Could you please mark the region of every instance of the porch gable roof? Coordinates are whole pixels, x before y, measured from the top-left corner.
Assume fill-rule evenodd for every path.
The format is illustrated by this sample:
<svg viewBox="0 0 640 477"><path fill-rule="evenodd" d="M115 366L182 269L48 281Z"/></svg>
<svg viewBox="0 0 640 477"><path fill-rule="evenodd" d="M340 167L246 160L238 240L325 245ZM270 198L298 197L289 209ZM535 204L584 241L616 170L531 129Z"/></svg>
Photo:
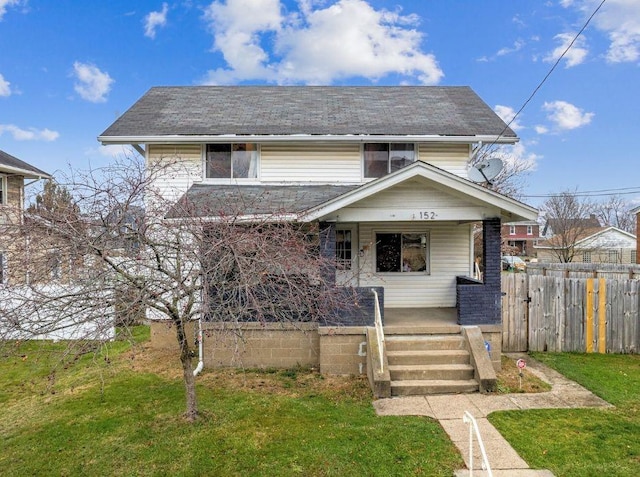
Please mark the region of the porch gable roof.
<svg viewBox="0 0 640 477"><path fill-rule="evenodd" d="M474 202L483 204L490 207L499 209L501 218L509 221L534 220L539 216L537 209L511 198L481 186L475 183L425 162L418 161L391 174L382 177L317 206L307 211L305 219L311 221L323 218L337 211L392 187L413 178L420 177L424 178L467 197Z"/></svg>

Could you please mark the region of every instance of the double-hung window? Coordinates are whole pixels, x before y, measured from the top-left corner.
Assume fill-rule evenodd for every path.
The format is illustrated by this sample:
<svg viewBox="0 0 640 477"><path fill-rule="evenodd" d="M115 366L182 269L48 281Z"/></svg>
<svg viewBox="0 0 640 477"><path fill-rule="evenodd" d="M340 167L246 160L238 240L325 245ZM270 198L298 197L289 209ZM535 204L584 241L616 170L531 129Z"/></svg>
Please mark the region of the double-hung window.
<svg viewBox="0 0 640 477"><path fill-rule="evenodd" d="M352 234L351 230L345 229L338 229L336 232L336 265L339 270L352 270Z"/></svg>
<svg viewBox="0 0 640 477"><path fill-rule="evenodd" d="M394 272L400 273L413 272L429 273L429 238L428 233L376 233L376 271L381 273Z"/></svg>
<svg viewBox="0 0 640 477"><path fill-rule="evenodd" d="M235 143L231 144L208 144L206 147L206 178L225 179L252 179L257 178L258 160L258 145L250 143Z"/></svg>
<svg viewBox="0 0 640 477"><path fill-rule="evenodd" d="M365 143L363 152L364 156L364 178L377 178L398 170L416 161L415 148L414 143Z"/></svg>
<svg viewBox="0 0 640 477"><path fill-rule="evenodd" d="M6 176L0 175L0 205L2 205L6 204L7 184Z"/></svg>

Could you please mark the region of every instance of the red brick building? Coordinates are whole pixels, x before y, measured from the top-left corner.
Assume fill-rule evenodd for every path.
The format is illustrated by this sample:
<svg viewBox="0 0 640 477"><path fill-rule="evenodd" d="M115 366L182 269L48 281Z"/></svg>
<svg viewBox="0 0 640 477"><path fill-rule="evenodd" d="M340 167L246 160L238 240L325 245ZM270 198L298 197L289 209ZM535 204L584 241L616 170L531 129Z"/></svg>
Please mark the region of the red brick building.
<svg viewBox="0 0 640 477"><path fill-rule="evenodd" d="M513 255L529 257L536 257L536 251L533 246L540 240L540 225L535 221L523 221L521 222L510 222L502 224L501 231L502 244L503 254L508 255Z"/></svg>

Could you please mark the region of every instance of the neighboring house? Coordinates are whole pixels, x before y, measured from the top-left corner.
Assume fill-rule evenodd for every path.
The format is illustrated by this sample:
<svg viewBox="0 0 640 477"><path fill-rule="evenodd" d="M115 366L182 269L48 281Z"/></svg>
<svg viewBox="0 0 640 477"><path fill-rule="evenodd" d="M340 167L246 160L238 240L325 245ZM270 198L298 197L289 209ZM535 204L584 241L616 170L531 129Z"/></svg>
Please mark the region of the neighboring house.
<svg viewBox="0 0 640 477"><path fill-rule="evenodd" d="M225 203L259 204L243 212L247 216L273 213L274 203L302 221L320 224L323 250L329 250L341 265L335 271L336 284L357 287L370 297L372 287L383 291L383 313L390 316L397 309L426 311L418 326L430 324L429 310L453 309L459 325L493 326L493 333L501 332L500 245L501 223L536 219L536 209L467 180L467 167L481 144L513 144L518 140L514 132L468 87L345 87L205 86L152 88L98 138L104 144L130 144L144 155L148 163L178 160L179 164L156 185L168 199L187 200L201 213L221 210ZM481 221L484 228L484 282L474 281L473 226ZM351 317L344 317L344 327L373 325L373 309L364 321L353 322ZM355 344L365 340L359 327ZM354 372L352 368L331 368Z"/></svg>
<svg viewBox="0 0 640 477"><path fill-rule="evenodd" d="M640 207L638 207L631 210L631 213L636 215L636 240L637 242L636 247L636 263L640 265Z"/></svg>
<svg viewBox="0 0 640 477"><path fill-rule="evenodd" d="M601 227L601 225L595 214L590 214L590 217L586 218L566 219L559 219L555 218L547 219L542 231L541 236L548 239L559 233L570 230L576 230L581 232L588 229L593 229Z"/></svg>
<svg viewBox="0 0 640 477"><path fill-rule="evenodd" d="M521 221L519 222L508 222L503 224L501 230L501 234L503 242L503 250L508 250L510 255L524 256L532 258L537 256L534 247L540 239L540 225L535 221Z"/></svg>
<svg viewBox="0 0 640 477"><path fill-rule="evenodd" d="M24 264L24 255L26 248L26 239L17 232L17 227L23 223L24 217L24 189L26 180L51 179L49 174L3 151L0 151L0 284L5 285L26 280L26 274Z"/></svg>
<svg viewBox="0 0 640 477"><path fill-rule="evenodd" d="M571 247L572 263L603 263L622 264L635 263L637 251L637 239L634 235L615 227L600 227L582 231L577 235L573 244L564 243L559 235L539 243L536 247L538 254L539 262L558 262L563 248Z"/></svg>

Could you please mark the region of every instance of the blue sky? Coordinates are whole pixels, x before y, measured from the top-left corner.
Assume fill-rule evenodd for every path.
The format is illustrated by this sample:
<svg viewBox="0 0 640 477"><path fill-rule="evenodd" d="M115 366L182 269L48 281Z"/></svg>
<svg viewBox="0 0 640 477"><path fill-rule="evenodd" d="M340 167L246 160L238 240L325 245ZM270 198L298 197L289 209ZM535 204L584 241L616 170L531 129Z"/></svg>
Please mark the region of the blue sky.
<svg viewBox="0 0 640 477"><path fill-rule="evenodd" d="M122 150L102 147L95 138L153 85L246 84L470 85L499 115L508 120L521 108L602 0L519 1L507 0L467 1L405 0L280 0L172 1L0 0L0 149L51 173L102 166ZM640 205L640 156L635 141L640 135L640 0L607 0L512 125L522 140L510 153L516 160L529 162L534 169L526 180L525 201L537 206L545 199L534 196L575 189L582 191L619 189L630 203Z"/></svg>

